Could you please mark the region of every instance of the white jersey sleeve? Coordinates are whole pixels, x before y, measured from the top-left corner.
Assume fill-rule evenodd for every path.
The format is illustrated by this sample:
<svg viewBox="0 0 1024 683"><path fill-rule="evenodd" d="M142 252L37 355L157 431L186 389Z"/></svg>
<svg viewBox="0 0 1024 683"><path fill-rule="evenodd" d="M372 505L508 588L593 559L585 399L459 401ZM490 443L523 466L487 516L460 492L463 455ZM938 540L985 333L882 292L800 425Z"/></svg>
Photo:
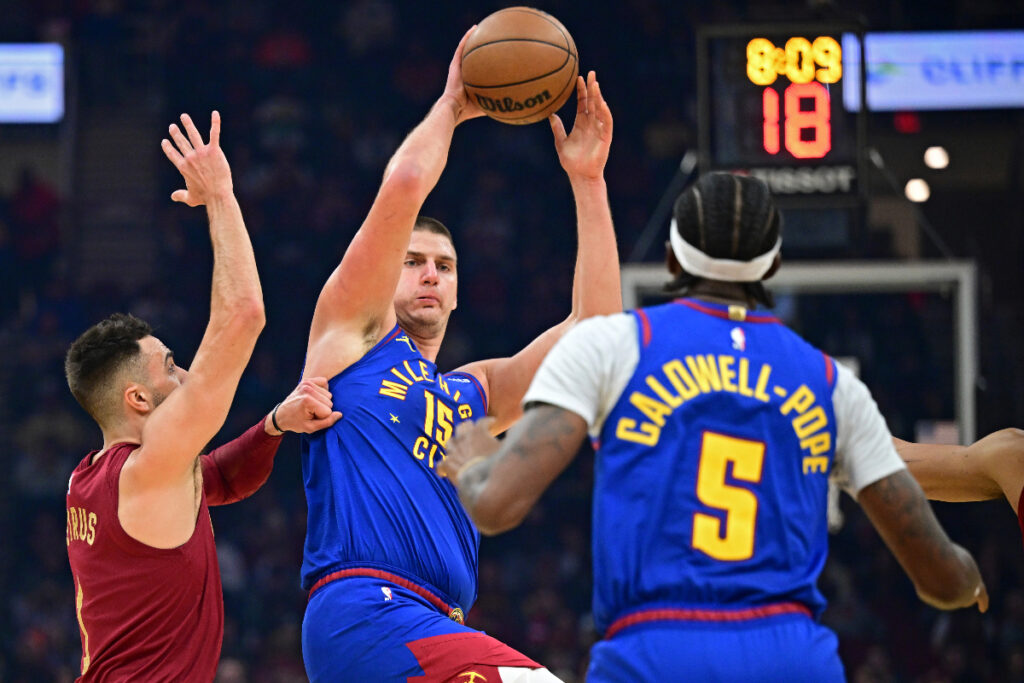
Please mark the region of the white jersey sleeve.
<svg viewBox="0 0 1024 683"><path fill-rule="evenodd" d="M577 324L559 340L545 358L524 398L523 403L540 402L551 404L577 414L587 422L590 436L598 437L605 420L635 371L639 358L636 321L632 314L620 313L614 315L591 317Z"/></svg>
<svg viewBox="0 0 1024 683"><path fill-rule="evenodd" d="M833 393L833 405L836 422L836 460L833 480L854 498L867 486L906 467L897 453L887 426L867 387L847 368L837 362L836 388Z"/></svg>

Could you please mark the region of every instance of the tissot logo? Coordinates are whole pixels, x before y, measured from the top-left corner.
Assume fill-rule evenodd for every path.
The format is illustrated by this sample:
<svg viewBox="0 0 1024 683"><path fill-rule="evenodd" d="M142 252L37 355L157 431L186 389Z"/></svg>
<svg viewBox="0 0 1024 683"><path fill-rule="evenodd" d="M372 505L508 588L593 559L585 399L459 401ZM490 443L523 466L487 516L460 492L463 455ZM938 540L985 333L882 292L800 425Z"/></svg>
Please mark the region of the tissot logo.
<svg viewBox="0 0 1024 683"><path fill-rule="evenodd" d="M831 167L777 168L749 168L749 175L764 181L774 194L817 194L848 193L853 191L857 172L853 166L844 165Z"/></svg>

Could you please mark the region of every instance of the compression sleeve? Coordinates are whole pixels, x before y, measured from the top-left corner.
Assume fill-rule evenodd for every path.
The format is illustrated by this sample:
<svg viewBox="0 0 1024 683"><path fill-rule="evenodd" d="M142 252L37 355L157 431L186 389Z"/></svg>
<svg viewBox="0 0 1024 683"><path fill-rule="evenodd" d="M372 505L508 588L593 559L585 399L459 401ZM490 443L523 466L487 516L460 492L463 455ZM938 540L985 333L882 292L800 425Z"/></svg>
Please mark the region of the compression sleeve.
<svg viewBox="0 0 1024 683"><path fill-rule="evenodd" d="M204 489L208 505L223 505L239 501L251 495L261 487L269 477L282 435L274 436L267 434L264 428L264 418L237 438L205 455L200 455Z"/></svg>

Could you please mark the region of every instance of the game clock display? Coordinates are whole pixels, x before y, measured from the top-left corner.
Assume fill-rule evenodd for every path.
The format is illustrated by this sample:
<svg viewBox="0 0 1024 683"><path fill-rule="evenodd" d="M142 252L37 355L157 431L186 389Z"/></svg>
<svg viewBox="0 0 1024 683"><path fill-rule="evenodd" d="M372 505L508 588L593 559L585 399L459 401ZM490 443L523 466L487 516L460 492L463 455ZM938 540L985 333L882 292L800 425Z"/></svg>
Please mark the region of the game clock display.
<svg viewBox="0 0 1024 683"><path fill-rule="evenodd" d="M842 28L829 26L736 26L704 28L698 39L699 91L698 95L701 169L705 172L715 170L742 171L766 181L779 200L808 200L819 204L857 198L862 127L858 125L858 114L845 111L842 90L845 84Z"/></svg>

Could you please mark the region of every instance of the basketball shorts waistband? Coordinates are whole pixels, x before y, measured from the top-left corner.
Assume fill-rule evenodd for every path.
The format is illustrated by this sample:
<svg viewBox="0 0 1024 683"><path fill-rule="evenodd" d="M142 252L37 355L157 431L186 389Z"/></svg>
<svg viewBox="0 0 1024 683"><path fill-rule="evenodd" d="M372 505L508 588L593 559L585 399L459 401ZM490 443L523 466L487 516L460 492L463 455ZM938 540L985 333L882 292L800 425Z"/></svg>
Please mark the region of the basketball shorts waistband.
<svg viewBox="0 0 1024 683"><path fill-rule="evenodd" d="M401 576L375 568L355 567L336 571L329 573L318 580L311 588L307 597L311 600L316 591L328 584L341 579L357 577L378 579L386 581L411 591L421 597L440 612L459 624L465 624L465 612L456 605L450 604L432 591Z"/></svg>
<svg viewBox="0 0 1024 683"><path fill-rule="evenodd" d="M789 614L801 614L812 618L812 613L805 605L795 602L783 602L754 607L731 609L699 608L679 608L661 607L645 609L627 614L613 621L606 631L603 638L610 639L623 630L639 624L660 621L720 622L738 622Z"/></svg>

